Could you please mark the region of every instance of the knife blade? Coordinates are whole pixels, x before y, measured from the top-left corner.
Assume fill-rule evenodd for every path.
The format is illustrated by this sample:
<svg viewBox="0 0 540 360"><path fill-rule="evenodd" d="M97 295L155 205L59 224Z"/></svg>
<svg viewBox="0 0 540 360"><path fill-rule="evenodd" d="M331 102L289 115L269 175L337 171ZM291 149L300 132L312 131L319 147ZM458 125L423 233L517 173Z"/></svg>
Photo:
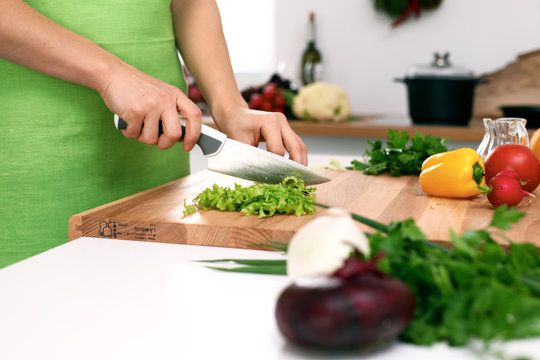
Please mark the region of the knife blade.
<svg viewBox="0 0 540 360"><path fill-rule="evenodd" d="M262 183L276 184L281 182L285 177L294 176L303 179L306 185L318 184L330 181L329 178L297 162L259 148L228 138L226 134L203 124L200 137L197 142L207 160L207 166L209 170L236 177ZM127 123L115 114L114 119L115 127L120 130L127 128ZM185 132L185 121L181 117L183 135ZM163 134L161 122L159 130Z"/></svg>

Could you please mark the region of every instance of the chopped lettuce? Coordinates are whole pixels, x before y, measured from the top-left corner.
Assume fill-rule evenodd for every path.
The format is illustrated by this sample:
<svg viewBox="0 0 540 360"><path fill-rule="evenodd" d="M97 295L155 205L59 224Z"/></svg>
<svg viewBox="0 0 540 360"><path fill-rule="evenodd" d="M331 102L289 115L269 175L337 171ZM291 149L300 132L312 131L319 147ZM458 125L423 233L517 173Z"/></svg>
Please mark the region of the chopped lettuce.
<svg viewBox="0 0 540 360"><path fill-rule="evenodd" d="M208 188L196 196L193 201L193 205L203 210L211 210L232 211L241 212L247 215L258 215L259 218L270 217L276 214L293 214L297 216L314 213L315 188L306 188L304 181L296 177L293 176L285 178L280 184L265 184L259 183L246 187L236 184L234 189L219 186L215 183L212 188ZM194 212L193 208L187 209L183 212L186 215Z"/></svg>

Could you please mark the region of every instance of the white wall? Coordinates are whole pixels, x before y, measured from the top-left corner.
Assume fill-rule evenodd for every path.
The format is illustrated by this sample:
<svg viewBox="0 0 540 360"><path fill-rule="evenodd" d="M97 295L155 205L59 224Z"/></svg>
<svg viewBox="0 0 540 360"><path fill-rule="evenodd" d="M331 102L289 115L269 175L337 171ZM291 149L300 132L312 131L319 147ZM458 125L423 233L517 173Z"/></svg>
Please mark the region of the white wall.
<svg viewBox="0 0 540 360"><path fill-rule="evenodd" d="M409 65L430 62L434 51L438 49L449 50L454 64L468 67L478 75L494 71L513 61L518 54L540 48L540 0L444 0L436 11L422 12L421 19L411 19L393 30L390 26L391 21L375 11L371 0L276 0L275 63L282 61L298 66L300 56L305 44L307 18L310 11L316 11L318 23L318 45L323 54L325 66L324 72L326 81L342 86L349 93L354 113L407 114L406 85L392 81L397 77L402 77Z"/></svg>
<svg viewBox="0 0 540 360"><path fill-rule="evenodd" d="M239 88L243 89L253 85L258 85L267 81L270 75L275 69L275 58L276 50L274 46L275 42L275 14L276 0L216 0L221 16L223 29L227 42L233 68Z"/></svg>
<svg viewBox="0 0 540 360"><path fill-rule="evenodd" d="M274 10L275 12L275 0L217 0L217 2L222 20L222 24L231 58L233 69L241 69L243 73L258 73L262 71L270 71L275 59L274 37L275 21Z"/></svg>

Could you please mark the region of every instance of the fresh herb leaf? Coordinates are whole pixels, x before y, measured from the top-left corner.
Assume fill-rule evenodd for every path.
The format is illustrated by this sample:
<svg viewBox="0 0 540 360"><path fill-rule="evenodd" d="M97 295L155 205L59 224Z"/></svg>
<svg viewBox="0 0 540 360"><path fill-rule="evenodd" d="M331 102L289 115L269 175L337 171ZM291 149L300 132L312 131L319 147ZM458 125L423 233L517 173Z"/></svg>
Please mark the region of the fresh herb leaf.
<svg viewBox="0 0 540 360"><path fill-rule="evenodd" d="M421 171L421 166L425 159L434 154L448 151L445 145L448 140L430 135L424 136L418 132L411 138L406 131L399 132L389 128L385 148L381 141L368 141L370 148L365 150L365 153L369 159L365 162L358 160L351 161L351 165L347 169L363 171L367 175L376 175L387 173L393 176L410 175L418 175Z"/></svg>
<svg viewBox="0 0 540 360"><path fill-rule="evenodd" d="M389 129L387 137L387 145L389 149L394 149L405 150L407 145L409 141L409 135L405 130L401 133L395 130L391 129Z"/></svg>
<svg viewBox="0 0 540 360"><path fill-rule="evenodd" d="M539 298L540 298L540 272L536 271L532 271L532 272L525 274L520 274L518 275L520 279L523 283L529 289L533 295Z"/></svg>
<svg viewBox="0 0 540 360"><path fill-rule="evenodd" d="M493 219L489 225L500 229L505 230L509 229L511 224L516 222L526 214L521 212L516 209L512 207L513 208L508 208L506 204L495 209Z"/></svg>
<svg viewBox="0 0 540 360"><path fill-rule="evenodd" d="M351 163L352 167L348 167L348 169L360 170L364 170L368 168L369 166L369 164L361 162L362 161L356 160L352 160Z"/></svg>
<svg viewBox="0 0 540 360"><path fill-rule="evenodd" d="M527 273L536 270L540 270L540 256L535 246L531 244L527 243L520 244L512 243L508 251L508 262L511 267L516 271L520 273Z"/></svg>

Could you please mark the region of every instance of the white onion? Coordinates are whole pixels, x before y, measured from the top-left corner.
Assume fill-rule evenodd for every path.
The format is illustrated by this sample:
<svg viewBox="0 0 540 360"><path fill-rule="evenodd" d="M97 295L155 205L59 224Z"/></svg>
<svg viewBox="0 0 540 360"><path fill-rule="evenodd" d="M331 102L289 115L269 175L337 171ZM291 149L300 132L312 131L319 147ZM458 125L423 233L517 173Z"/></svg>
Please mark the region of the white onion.
<svg viewBox="0 0 540 360"><path fill-rule="evenodd" d="M290 242L288 249L287 273L293 280L302 276L329 275L342 266L353 250L357 250L368 256L370 250L368 239L348 213L340 208L330 208L327 215L317 218L300 228L293 237Z"/></svg>

